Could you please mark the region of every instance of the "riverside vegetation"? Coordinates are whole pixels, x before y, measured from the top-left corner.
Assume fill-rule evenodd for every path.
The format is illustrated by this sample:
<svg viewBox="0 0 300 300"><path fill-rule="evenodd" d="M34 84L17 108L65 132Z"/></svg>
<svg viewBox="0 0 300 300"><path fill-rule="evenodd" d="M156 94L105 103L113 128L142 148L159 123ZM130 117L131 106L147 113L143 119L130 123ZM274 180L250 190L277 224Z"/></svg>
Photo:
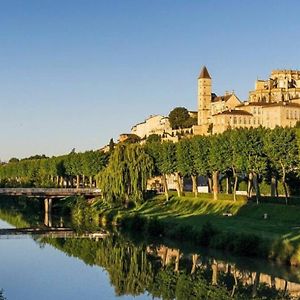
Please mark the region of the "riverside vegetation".
<svg viewBox="0 0 300 300"><path fill-rule="evenodd" d="M197 136L187 139L181 139L178 143L164 142L147 142L143 145L122 143L114 147L108 155L99 152L81 153L72 153L63 157L35 159L9 163L0 167L1 186L26 185L37 186L42 185L72 185L81 186L97 184L101 189L103 196L88 204L78 199L77 204L71 207L72 214L82 220L91 218L104 223L112 223L133 229L141 234L153 233L183 240L192 240L198 244L223 249L236 254L265 257L296 265L300 263L299 225L297 217L299 208L299 150L300 146L299 129L278 127L272 130L261 128L228 130L221 134L210 136ZM147 192L147 180L154 176L160 176L165 195L151 196ZM211 193L206 195L197 193L197 176L202 176L207 178ZM174 173L177 180L176 195L169 191L166 176ZM193 195L185 192L181 183L183 177L190 177L193 184ZM236 190L246 189L248 197L238 196ZM86 159L93 153L94 160ZM255 190L254 203L251 196ZM268 219L263 219L264 214L268 215ZM88 184L86 177L91 177Z"/></svg>

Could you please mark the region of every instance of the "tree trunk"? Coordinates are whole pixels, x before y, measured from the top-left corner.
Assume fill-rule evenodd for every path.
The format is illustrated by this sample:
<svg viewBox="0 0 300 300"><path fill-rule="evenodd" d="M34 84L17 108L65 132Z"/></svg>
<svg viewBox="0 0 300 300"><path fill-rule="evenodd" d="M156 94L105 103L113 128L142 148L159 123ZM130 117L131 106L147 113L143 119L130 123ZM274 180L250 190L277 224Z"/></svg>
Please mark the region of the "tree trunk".
<svg viewBox="0 0 300 300"><path fill-rule="evenodd" d="M82 175L82 185L84 189L85 186L85 175Z"/></svg>
<svg viewBox="0 0 300 300"><path fill-rule="evenodd" d="M178 197L181 197L182 195L182 190L181 177L179 173L177 172L176 171L175 176L176 188Z"/></svg>
<svg viewBox="0 0 300 300"><path fill-rule="evenodd" d="M278 197L277 181L276 177L273 175L271 178L271 197Z"/></svg>
<svg viewBox="0 0 300 300"><path fill-rule="evenodd" d="M211 193L213 189L212 186L212 179L209 175L207 180L208 188L208 192Z"/></svg>
<svg viewBox="0 0 300 300"><path fill-rule="evenodd" d="M195 175L191 175L192 183L192 189L195 196L196 198L198 194L197 180L197 176Z"/></svg>
<svg viewBox="0 0 300 300"><path fill-rule="evenodd" d="M253 182L256 193L256 200L257 204L259 203L260 191L259 186L258 177L257 173L254 173L253 176Z"/></svg>
<svg viewBox="0 0 300 300"><path fill-rule="evenodd" d="M76 188L79 188L80 186L80 175L76 175Z"/></svg>
<svg viewBox="0 0 300 300"><path fill-rule="evenodd" d="M89 178L90 188L94 187L93 186L93 179L91 175Z"/></svg>
<svg viewBox="0 0 300 300"><path fill-rule="evenodd" d="M218 199L219 187L219 173L218 171L214 171L213 174L213 199L216 200Z"/></svg>
<svg viewBox="0 0 300 300"><path fill-rule="evenodd" d="M233 197L234 201L238 200L236 198L236 194L238 181L238 177L236 172L234 168L233 167L234 182L233 193Z"/></svg>
<svg viewBox="0 0 300 300"><path fill-rule="evenodd" d="M235 283L234 283L231 295L232 299L234 297L235 291L238 285L238 282L236 274L236 268L233 272L234 280Z"/></svg>
<svg viewBox="0 0 300 300"><path fill-rule="evenodd" d="M174 270L175 272L179 272L179 268L180 256L180 250L177 250L177 252L175 260L175 266Z"/></svg>
<svg viewBox="0 0 300 300"><path fill-rule="evenodd" d="M162 181L165 195L166 199L167 202L169 199L168 186L166 176L164 173L162 176Z"/></svg>
<svg viewBox="0 0 300 300"><path fill-rule="evenodd" d="M247 194L248 198L251 198L252 194L253 184L253 174L251 171L249 174L248 181Z"/></svg>
<svg viewBox="0 0 300 300"><path fill-rule="evenodd" d="M252 291L252 298L255 298L257 295L257 291L259 284L260 278L260 274L261 273L257 272L256 273L253 286Z"/></svg>
<svg viewBox="0 0 300 300"><path fill-rule="evenodd" d="M194 274L196 270L197 264L198 256L197 254L193 254L192 257L192 265L191 274Z"/></svg>
<svg viewBox="0 0 300 300"><path fill-rule="evenodd" d="M284 167L283 169L282 182L284 188L285 196L285 200L287 206L288 203L288 196L289 198L288 190L286 182L286 173Z"/></svg>
<svg viewBox="0 0 300 300"><path fill-rule="evenodd" d="M226 194L228 194L232 193L231 185L230 180L230 178L227 174L226 179Z"/></svg>
<svg viewBox="0 0 300 300"><path fill-rule="evenodd" d="M218 277L218 265L216 261L214 260L213 264L212 265L212 285L217 285Z"/></svg>
<svg viewBox="0 0 300 300"><path fill-rule="evenodd" d="M63 187L64 183L64 179L63 176L60 176L60 184L59 182L60 187Z"/></svg>

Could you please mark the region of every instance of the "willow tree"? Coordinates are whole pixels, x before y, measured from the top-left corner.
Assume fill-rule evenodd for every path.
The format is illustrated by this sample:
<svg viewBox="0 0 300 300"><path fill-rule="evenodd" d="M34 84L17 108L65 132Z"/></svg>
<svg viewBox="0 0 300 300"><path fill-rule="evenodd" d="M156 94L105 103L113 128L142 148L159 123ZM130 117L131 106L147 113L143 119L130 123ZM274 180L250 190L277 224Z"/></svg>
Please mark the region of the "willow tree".
<svg viewBox="0 0 300 300"><path fill-rule="evenodd" d="M152 175L154 167L153 160L145 151L144 147L138 144L118 144L115 148L110 157L107 167L99 174L98 179L99 186L106 201L113 203L121 203L127 206L130 201L139 202L143 200L147 185L147 181Z"/></svg>

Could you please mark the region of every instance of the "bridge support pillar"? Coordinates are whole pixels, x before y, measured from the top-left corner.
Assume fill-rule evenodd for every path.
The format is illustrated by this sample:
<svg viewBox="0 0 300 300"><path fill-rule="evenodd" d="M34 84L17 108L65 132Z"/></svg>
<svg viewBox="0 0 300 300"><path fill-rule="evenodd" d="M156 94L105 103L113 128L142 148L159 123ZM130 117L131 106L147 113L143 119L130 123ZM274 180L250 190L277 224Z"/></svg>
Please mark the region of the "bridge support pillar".
<svg viewBox="0 0 300 300"><path fill-rule="evenodd" d="M46 198L45 200L44 198L45 212L46 213L47 213L51 214L52 210L52 199L50 198Z"/></svg>
<svg viewBox="0 0 300 300"><path fill-rule="evenodd" d="M45 198L44 201L45 211L44 220L44 224L48 227L52 227L52 213L51 215L52 209L52 199L50 198Z"/></svg>
<svg viewBox="0 0 300 300"><path fill-rule="evenodd" d="M44 225L48 227L52 227L52 215L50 213L46 213L45 211L44 220Z"/></svg>

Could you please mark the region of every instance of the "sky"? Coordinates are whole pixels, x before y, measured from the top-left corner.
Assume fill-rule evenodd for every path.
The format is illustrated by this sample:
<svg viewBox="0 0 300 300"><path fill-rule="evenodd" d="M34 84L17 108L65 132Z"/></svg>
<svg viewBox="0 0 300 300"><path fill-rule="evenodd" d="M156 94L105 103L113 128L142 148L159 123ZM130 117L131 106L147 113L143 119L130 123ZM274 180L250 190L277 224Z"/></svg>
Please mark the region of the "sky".
<svg viewBox="0 0 300 300"><path fill-rule="evenodd" d="M153 114L168 115L173 108L183 106L190 110L197 110L197 78L203 65L207 66L212 78L213 92L220 95L233 90L241 100L247 100L248 92L254 88L256 78L267 79L273 69L300 69L300 1L252 0L99 0L0 0L0 126L1 130L0 161L6 161L12 157L22 158L37 154L58 155L69 153L74 147L77 152L102 148L112 137L116 141L120 133L130 132L131 127Z"/></svg>

